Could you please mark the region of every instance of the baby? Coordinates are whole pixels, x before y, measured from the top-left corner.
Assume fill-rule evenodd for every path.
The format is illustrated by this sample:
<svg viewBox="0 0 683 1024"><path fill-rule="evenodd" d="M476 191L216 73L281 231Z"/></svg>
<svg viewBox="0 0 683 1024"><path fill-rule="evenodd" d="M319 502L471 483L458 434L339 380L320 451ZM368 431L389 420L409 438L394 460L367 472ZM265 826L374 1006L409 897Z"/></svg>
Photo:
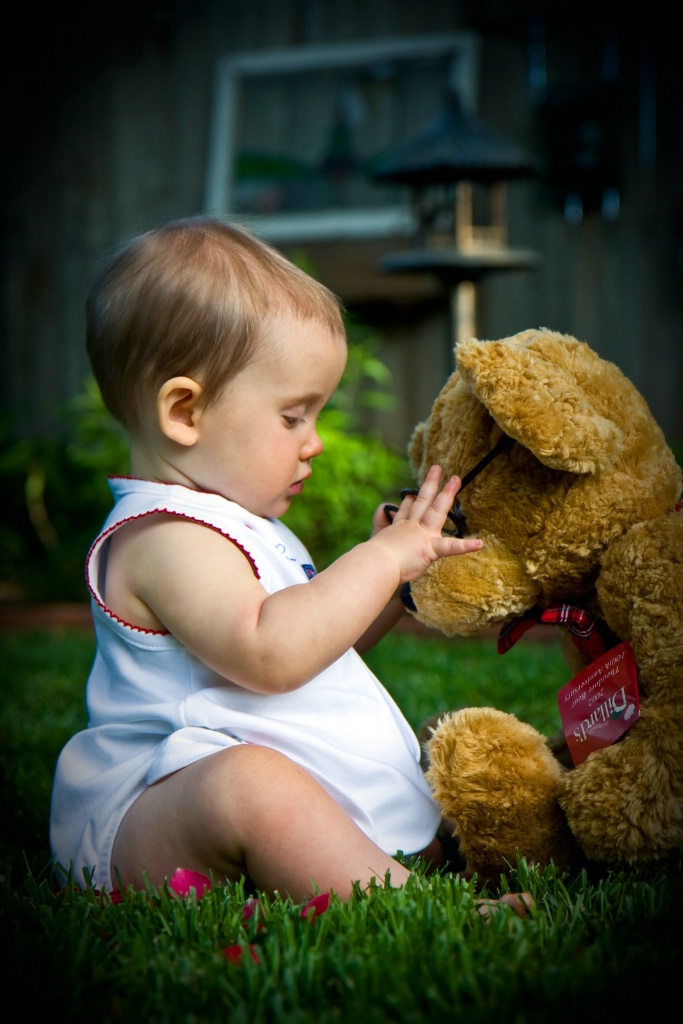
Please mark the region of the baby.
<svg viewBox="0 0 683 1024"><path fill-rule="evenodd" d="M57 763L51 810L51 839L55 862L100 887L161 885L180 867L302 900L319 890L347 899L355 883L401 885L410 874L395 854L418 855L433 866L441 864L440 814L422 774L418 741L395 703L360 656L404 614L398 589L437 559L477 551L482 541L441 535L460 483L455 477L442 484L437 466L390 520L380 504L369 537L318 574L305 547L280 519L304 488L323 447L315 425L339 383L348 355L340 304L328 290L247 231L207 217L171 222L136 238L110 260L88 296L86 348L103 400L130 436L130 476L110 479L115 504L86 560L98 649L87 685L88 726L68 741Z"/></svg>

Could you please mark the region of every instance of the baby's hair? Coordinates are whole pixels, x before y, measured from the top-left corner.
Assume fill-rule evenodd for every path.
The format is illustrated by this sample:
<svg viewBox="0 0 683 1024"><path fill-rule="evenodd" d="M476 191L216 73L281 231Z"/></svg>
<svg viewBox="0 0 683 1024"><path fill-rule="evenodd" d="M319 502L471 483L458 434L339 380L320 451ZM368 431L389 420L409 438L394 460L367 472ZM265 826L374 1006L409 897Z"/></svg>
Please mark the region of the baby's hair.
<svg viewBox="0 0 683 1024"><path fill-rule="evenodd" d="M134 238L109 261L95 281L86 302L86 345L91 367L108 411L130 431L139 426L145 405L154 398L163 383L175 376L189 376L201 383L204 406L216 399L228 381L248 364L264 337L266 325L283 313L318 322L336 336L345 337L341 305L332 292L249 231L209 216L171 221Z"/></svg>

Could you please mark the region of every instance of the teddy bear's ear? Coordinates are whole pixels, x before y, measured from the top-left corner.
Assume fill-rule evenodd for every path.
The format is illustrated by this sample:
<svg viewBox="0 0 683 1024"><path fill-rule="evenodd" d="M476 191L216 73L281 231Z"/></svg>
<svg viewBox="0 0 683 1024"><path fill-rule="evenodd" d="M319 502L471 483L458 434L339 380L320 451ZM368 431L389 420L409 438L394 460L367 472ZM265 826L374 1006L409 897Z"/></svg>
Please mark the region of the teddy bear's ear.
<svg viewBox="0 0 683 1024"><path fill-rule="evenodd" d="M472 338L459 343L455 350L458 371L504 432L528 449L547 467L577 473L590 473L613 462L624 443L621 427L597 410L604 407L606 394L610 402L621 401L615 389L623 388L625 402L631 398L628 383L613 364L605 362L585 344L569 336L542 329L526 331L500 341L482 341Z"/></svg>

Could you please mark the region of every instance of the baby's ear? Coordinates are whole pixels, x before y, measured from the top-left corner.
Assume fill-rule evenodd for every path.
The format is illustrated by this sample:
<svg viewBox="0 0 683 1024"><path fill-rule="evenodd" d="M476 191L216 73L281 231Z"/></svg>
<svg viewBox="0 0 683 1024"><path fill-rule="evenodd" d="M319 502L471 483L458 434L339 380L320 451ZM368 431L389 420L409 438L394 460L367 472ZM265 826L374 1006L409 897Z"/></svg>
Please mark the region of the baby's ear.
<svg viewBox="0 0 683 1024"><path fill-rule="evenodd" d="M199 402L202 392L202 386L192 379L187 377L175 377L162 384L157 396L157 414L160 429L165 436L176 443L186 446L193 446L198 438L197 428L200 416Z"/></svg>

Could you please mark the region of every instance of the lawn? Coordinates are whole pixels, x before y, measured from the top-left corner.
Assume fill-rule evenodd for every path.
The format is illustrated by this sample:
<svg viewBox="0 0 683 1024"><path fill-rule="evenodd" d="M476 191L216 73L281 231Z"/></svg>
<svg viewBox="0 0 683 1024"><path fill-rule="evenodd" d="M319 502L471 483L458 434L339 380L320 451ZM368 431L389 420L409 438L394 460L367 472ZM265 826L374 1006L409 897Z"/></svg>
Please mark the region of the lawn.
<svg viewBox="0 0 683 1024"><path fill-rule="evenodd" d="M476 912L474 885L450 876L425 878L419 868L404 890L359 892L346 904L322 901L315 914L284 899L247 899L241 885L215 885L201 897L178 898L168 888L124 893L121 902L93 891L58 890L50 874L47 829L51 774L64 739L84 723L83 689L94 648L89 633L32 631L0 634L3 700L0 709L0 793L2 817L0 906L5 999L29 1019L45 1017L77 1022L199 1022L299 1024L398 1024L459 1019L469 1022L601 1022L642 1013L659 1017L676 994L683 961L681 858L640 871L569 875L517 865L510 886L531 890L537 905L529 918L519 919L507 910L486 921ZM516 713L547 733L560 726L554 694L569 677L558 644L524 640L504 656L497 655L493 640L459 641L402 633L387 637L367 658L415 726L435 712L470 705L491 705Z"/></svg>

